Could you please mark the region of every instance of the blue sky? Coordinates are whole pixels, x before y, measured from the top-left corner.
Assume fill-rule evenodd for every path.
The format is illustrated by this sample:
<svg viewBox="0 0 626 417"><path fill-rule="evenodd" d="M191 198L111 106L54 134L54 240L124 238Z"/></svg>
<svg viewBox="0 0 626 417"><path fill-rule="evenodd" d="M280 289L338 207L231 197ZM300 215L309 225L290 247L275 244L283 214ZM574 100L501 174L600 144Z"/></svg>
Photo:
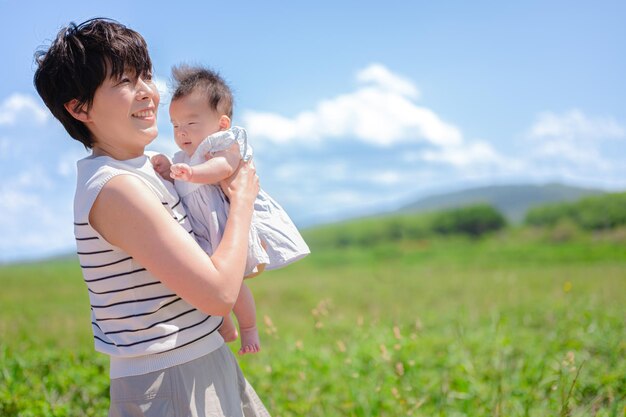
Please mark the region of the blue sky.
<svg viewBox="0 0 626 417"><path fill-rule="evenodd" d="M286 208L297 223L303 226L396 208L421 196L473 186L491 184L558 182L614 190L626 190L626 24L626 3L618 1L577 2L568 1L486 2L329 1L307 2L176 2L165 6L134 2L23 2L0 0L0 55L3 63L0 67L0 262L75 251L71 223L76 160L86 155L81 145L68 137L58 122L48 115L32 85L34 50L47 45L63 25L98 16L114 18L140 32L147 40L163 96L159 119L160 136L149 149L172 153L176 150L167 116L167 85L172 64L201 63L217 70L231 83L236 99L234 123L248 128L262 186Z"/></svg>

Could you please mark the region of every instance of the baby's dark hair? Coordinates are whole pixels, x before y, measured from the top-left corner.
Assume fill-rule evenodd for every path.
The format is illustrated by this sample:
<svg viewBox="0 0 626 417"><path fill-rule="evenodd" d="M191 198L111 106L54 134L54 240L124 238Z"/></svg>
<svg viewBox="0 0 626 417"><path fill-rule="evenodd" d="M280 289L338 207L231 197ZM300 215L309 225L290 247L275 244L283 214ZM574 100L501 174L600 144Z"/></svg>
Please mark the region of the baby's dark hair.
<svg viewBox="0 0 626 417"><path fill-rule="evenodd" d="M34 54L37 67L34 77L35 88L51 112L63 125L71 137L81 142L88 149L93 147L94 141L92 134L83 122L76 119L65 109L64 105L75 98L77 103L74 109L78 111L82 106L86 111L91 108L96 90L107 77L120 78L127 71L133 76L151 76L152 64L145 41L141 35L116 21L104 18L93 18L77 25L73 22L61 29L47 50L39 50Z"/></svg>
<svg viewBox="0 0 626 417"><path fill-rule="evenodd" d="M209 107L220 114L224 114L232 119L233 107L233 96L230 89L222 77L216 72L208 68L197 66L180 65L172 68L172 76L174 83L174 90L171 101L187 96L197 89L206 96Z"/></svg>

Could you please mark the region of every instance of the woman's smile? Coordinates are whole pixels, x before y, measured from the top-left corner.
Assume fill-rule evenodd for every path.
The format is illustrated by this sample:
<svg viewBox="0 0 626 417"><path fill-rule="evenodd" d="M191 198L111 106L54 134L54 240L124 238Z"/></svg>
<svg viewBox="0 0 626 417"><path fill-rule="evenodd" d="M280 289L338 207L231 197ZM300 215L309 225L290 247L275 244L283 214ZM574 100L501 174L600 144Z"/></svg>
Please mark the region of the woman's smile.
<svg viewBox="0 0 626 417"><path fill-rule="evenodd" d="M134 118L142 120L151 121L155 120L156 116L155 109L154 107L150 107L141 110L130 115Z"/></svg>

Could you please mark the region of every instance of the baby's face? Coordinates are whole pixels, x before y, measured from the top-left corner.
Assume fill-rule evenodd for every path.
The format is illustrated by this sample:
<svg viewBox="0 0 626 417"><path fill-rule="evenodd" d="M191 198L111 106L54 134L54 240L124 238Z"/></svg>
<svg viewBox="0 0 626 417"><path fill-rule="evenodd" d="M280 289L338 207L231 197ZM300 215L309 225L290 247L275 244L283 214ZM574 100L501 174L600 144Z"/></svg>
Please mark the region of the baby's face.
<svg viewBox="0 0 626 417"><path fill-rule="evenodd" d="M219 123L220 117L216 111L214 111L209 107L206 96L199 92L195 91L190 94L172 101L169 110L171 122L173 124L175 140L180 149L190 156L194 153L200 143L208 136L219 131L220 127Z"/></svg>

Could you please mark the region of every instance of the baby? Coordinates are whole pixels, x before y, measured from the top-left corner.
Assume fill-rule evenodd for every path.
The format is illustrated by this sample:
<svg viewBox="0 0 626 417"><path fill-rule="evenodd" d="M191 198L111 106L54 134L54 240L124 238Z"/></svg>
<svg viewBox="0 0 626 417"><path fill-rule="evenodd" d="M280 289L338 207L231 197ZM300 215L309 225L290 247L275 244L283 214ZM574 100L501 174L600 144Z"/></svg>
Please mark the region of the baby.
<svg viewBox="0 0 626 417"><path fill-rule="evenodd" d="M152 156L154 169L165 179L173 182L188 215L198 243L211 256L223 236L229 207L228 201L218 183L233 174L242 159L248 161L252 156L253 152L247 141L247 135L244 129L231 126L233 99L230 89L218 74L208 69L200 67L179 66L173 68L172 73L175 84L169 111L176 143L181 150L174 155L172 164L163 154ZM308 246L283 208L261 189L257 197L249 235L248 255L245 272L246 279L255 276L266 270L276 269L296 261L310 253ZM255 353L260 350L254 299L250 289L243 283L233 310L238 322L241 339L240 354ZM237 331L230 317L225 317L220 332L227 342L237 339Z"/></svg>

